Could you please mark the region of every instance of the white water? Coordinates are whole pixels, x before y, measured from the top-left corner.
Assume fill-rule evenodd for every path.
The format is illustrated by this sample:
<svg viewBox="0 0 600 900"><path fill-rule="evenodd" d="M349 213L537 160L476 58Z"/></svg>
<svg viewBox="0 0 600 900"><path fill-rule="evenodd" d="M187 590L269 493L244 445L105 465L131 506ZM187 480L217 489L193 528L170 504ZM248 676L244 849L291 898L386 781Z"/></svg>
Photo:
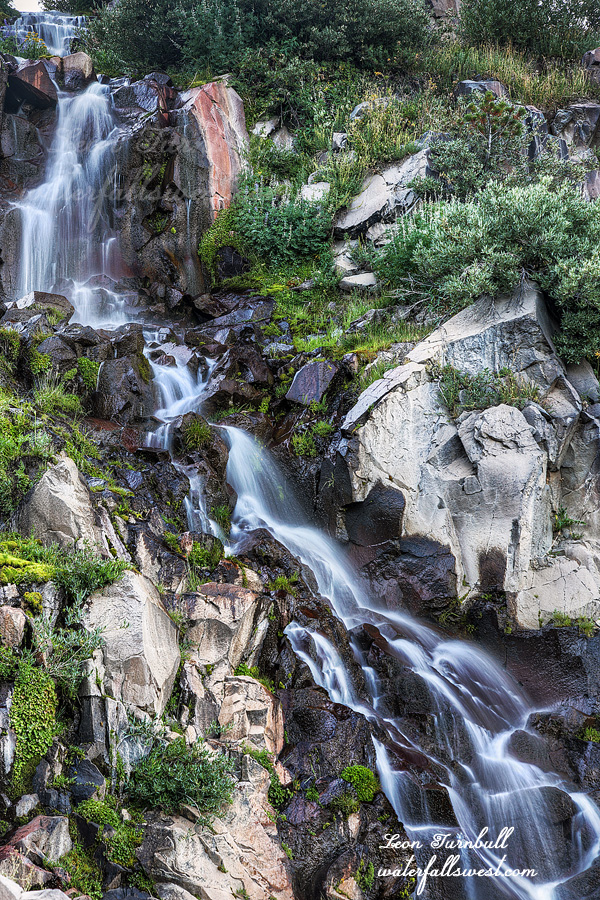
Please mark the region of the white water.
<svg viewBox="0 0 600 900"><path fill-rule="evenodd" d="M51 56L63 56L69 54L71 42L81 28L85 27L86 21L85 16L71 16L54 11L48 12L30 12L22 13L12 26L5 29L5 34L15 35L18 43L22 43L32 31L36 33L44 42Z"/></svg>
<svg viewBox="0 0 600 900"><path fill-rule="evenodd" d="M123 276L117 238L112 223L118 196L118 180L115 151L119 133L115 123L109 89L96 83L80 94L59 93L56 128L49 152L44 181L14 204L21 217L20 275L16 300L33 290L63 293L75 307L73 321L107 327L123 324L132 318L127 312L128 295L116 292L113 282Z"/></svg>
<svg viewBox="0 0 600 900"><path fill-rule="evenodd" d="M163 423L157 430L147 435L147 445L171 452L173 421L191 411L200 411L205 393L215 362L207 359L207 367L204 372L199 368L195 377L188 366L177 357L175 366L163 365L153 361L148 354L150 350L163 344L159 332L145 331L146 353L152 372L153 384L159 405L154 417ZM194 532L206 532L224 539L220 528L209 516L206 506L203 479L193 466L185 466L173 460L174 466L187 477L190 483L190 491L185 502L189 529Z"/></svg>
<svg viewBox="0 0 600 900"><path fill-rule="evenodd" d="M237 429L228 428L230 451L227 473L229 482L238 495L231 536L242 546L247 532L264 527L314 572L320 594L328 599L349 631L364 622L376 626L388 645L388 652L416 674L428 688L433 712L435 753L420 747L416 735L403 730L403 721L390 714L375 671L366 664L355 641L352 647L372 696L359 697L339 653L324 636L292 622L285 631L296 653L309 667L316 682L327 691L332 700L353 708L386 730L390 740L416 759L421 754L445 771L449 794L462 836L473 842L485 826L494 840L505 826L516 828L505 850L463 850L461 867L538 870L536 877L463 878L465 895L470 900L504 896L526 900L559 900L561 883L587 869L600 852L600 813L589 799L561 782L559 777L511 757L506 746L515 729L525 729L531 709L513 679L485 654L466 642L451 640L404 614L387 610L368 595L344 560L339 546L308 524L272 461L253 439ZM427 847L435 832L452 832L451 828L432 827L428 810L419 805L411 777L382 743L374 741L381 783L409 837L426 845L421 865L434 853ZM555 787L568 792L577 809L569 836L552 824L552 791Z"/></svg>

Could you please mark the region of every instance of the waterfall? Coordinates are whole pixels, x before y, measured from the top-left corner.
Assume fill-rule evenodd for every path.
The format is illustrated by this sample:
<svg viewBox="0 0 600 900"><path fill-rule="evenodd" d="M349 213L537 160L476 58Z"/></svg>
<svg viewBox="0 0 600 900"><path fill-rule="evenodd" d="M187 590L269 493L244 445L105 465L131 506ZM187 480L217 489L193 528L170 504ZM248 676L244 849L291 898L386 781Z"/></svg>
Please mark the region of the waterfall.
<svg viewBox="0 0 600 900"><path fill-rule="evenodd" d="M389 744L435 768L446 785L458 826L452 830L473 842L486 826L494 838L507 826L516 829L503 859L494 847L478 846L461 850L461 864L497 868L493 885L487 879L463 879L466 900L495 900L501 896L521 900L563 900L562 886L589 867L600 851L600 813L591 801L552 773L510 756L509 741L517 729L526 730L531 707L513 679L484 653L468 643L450 639L406 614L387 610L358 579L337 544L309 524L270 457L253 438L236 428L224 428L230 447L226 478L238 497L233 519L230 552L242 551L248 532L264 527L314 573L320 595L328 599L350 636L350 646L368 689L365 697L355 686L351 671L327 636L292 621L285 631L293 648L331 699L359 712L376 725L381 738L373 741L382 787L410 838L426 845L440 828L431 826L432 816L416 787L413 774L402 769ZM115 147L120 134L113 118L109 90L96 83L79 95L59 93L57 126L50 149L44 181L14 204L21 221L21 262L19 296L34 290L65 292L75 307L74 321L93 326L119 324L132 319L123 295L112 284L122 276L114 218L118 197ZM176 353L174 366L154 361L152 352L168 339L166 330L146 330L146 349L157 394L158 429L147 438L150 444L170 451L174 420L201 407L214 365L209 359L196 376ZM363 624L378 630L390 656L420 679L430 699L432 735L428 746L422 746L418 733L388 708L384 684L362 654L360 637ZM207 514L202 481L195 468L175 464L191 481L187 507L190 529L220 533ZM558 796L568 796L574 810L568 835L554 819L552 805ZM538 875L522 877L508 869L537 869Z"/></svg>
<svg viewBox="0 0 600 900"><path fill-rule="evenodd" d="M254 439L238 429L227 428L230 451L226 477L239 496L233 519L232 539L243 547L245 533L264 527L314 572L320 594L328 599L349 632L363 624L375 625L387 644L387 652L418 676L426 687L434 710L435 753L419 745L400 720L387 711L383 690L372 667L367 665L355 640L351 644L370 690L370 698L358 697L339 653L323 635L292 622L285 631L297 656L307 664L317 684L326 689L331 699L357 710L389 734L390 742L423 756L445 775L445 781L459 829L433 827L427 809L415 801L415 785L408 772L401 771L383 742L374 740L378 770L383 788L411 840L419 840L425 848L423 863L431 856L430 844L436 832L454 830L473 844L486 827L493 840L507 827L516 829L502 851L484 846L460 850L461 868L491 868L498 872L492 887L486 878L463 879L468 900L505 896L522 900L559 900L561 885L590 866L600 851L600 812L584 794L575 791L557 776L510 756L506 746L517 729L526 730L531 709L514 680L483 652L466 642L450 639L404 614L384 609L357 580L337 544L309 525L276 467ZM554 824L552 805L561 792L569 793L574 809L571 834L567 836ZM515 870L536 870L536 876L513 874Z"/></svg>
<svg viewBox="0 0 600 900"><path fill-rule="evenodd" d="M20 264L18 298L33 290L63 293L71 301L76 311L73 321L89 324L96 327L122 324L130 319L126 310L127 295L116 292L111 282L123 275L113 221L118 198L118 179L115 150L120 134L116 126L108 87L95 83L79 94L59 93L56 128L49 151L44 181L12 205L19 211L21 229Z"/></svg>
<svg viewBox="0 0 600 900"><path fill-rule="evenodd" d="M51 56L63 56L69 53L72 40L76 37L78 31L86 25L86 18L82 16L74 16L66 15L56 11L48 12L23 12L14 24L3 29L5 36L11 35L15 37L18 44L22 43L31 32L35 32L44 42Z"/></svg>

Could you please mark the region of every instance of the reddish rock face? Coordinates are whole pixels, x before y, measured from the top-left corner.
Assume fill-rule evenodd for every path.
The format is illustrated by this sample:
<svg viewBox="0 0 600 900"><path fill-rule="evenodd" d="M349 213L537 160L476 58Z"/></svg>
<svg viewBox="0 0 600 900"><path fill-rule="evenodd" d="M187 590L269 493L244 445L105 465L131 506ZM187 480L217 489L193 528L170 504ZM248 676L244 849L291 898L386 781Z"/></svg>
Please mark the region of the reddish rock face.
<svg viewBox="0 0 600 900"><path fill-rule="evenodd" d="M196 121L204 139L209 167L209 184L208 189L213 220L218 211L229 206L238 176L242 167L241 153L245 147L247 136L243 103L238 94L222 82L212 82L196 90L189 102L189 111Z"/></svg>
<svg viewBox="0 0 600 900"><path fill-rule="evenodd" d="M13 74L9 75L9 91L19 100L26 100L39 109L47 109L57 105L57 93L56 89L42 60L32 64L26 65Z"/></svg>

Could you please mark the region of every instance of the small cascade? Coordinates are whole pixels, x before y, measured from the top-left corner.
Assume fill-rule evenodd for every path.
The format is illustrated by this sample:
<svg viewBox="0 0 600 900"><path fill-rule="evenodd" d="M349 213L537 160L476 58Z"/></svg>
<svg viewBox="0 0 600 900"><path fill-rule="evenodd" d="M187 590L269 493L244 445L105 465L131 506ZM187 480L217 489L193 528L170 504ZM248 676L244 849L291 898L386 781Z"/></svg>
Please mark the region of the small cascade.
<svg viewBox="0 0 600 900"><path fill-rule="evenodd" d="M86 24L86 16L74 16L63 14L57 11L50 11L46 12L25 12L10 26L3 28L5 36L15 36L18 45L25 41L32 32L36 33L44 42L51 56L64 56L69 54L72 41Z"/></svg>
<svg viewBox="0 0 600 900"><path fill-rule="evenodd" d="M146 436L147 446L159 448L171 452L173 421L189 412L200 410L215 362L211 360L206 360L206 369L198 369L197 376L193 375L186 361L176 357L176 366L162 365L152 360L152 350L163 344L160 331L144 331L146 347L145 354L151 367L154 385L160 406L155 413L155 418L162 423L157 429ZM219 526L211 520L206 509L203 480L194 466L184 466L173 460L174 466L188 478L190 485L190 491L185 502L188 524L191 531L211 533L222 538Z"/></svg>
<svg viewBox="0 0 600 900"><path fill-rule="evenodd" d="M498 850L483 846L459 850L462 869L483 868L499 872L495 878L463 878L466 900L490 900L506 896L518 900L560 900L562 884L587 869L600 852L600 812L584 794L574 791L557 776L515 758L507 751L510 738L517 729L526 730L531 709L513 679L484 653L466 642L450 639L402 613L387 610L364 590L343 558L340 547L308 524L276 467L254 439L234 427L226 429L230 445L227 478L239 497L233 519L232 537L242 548L245 534L262 526L314 572L320 594L327 597L350 633L352 649L369 688L369 697L359 697L337 649L322 635L292 622L285 631L297 656L307 664L315 680L333 699L361 713L387 733L391 743L442 770L458 826L454 833L473 843L485 827L494 840L507 826L515 829L505 849ZM384 689L372 667L366 664L352 630L363 624L375 625L387 644L387 653L417 675L429 693L433 714L435 754L419 745L418 740L387 708ZM409 773L399 770L385 744L375 740L378 769L385 792L411 840L420 840L424 847L423 865L433 855L429 845L436 832L454 830L431 825L432 818ZM553 803L567 794L576 811L571 820L572 833L566 836L554 821ZM536 875L513 874L518 870L535 870Z"/></svg>
<svg viewBox="0 0 600 900"><path fill-rule="evenodd" d="M27 192L14 206L20 213L21 225L20 272L18 298L33 290L63 293L71 301L76 311L72 321L98 326L110 327L130 321L132 317L127 311L128 294L117 292L114 282L124 275L113 221L118 199L118 180L115 149L119 134L113 115L110 90L95 82L83 92L75 95L61 92L59 96L56 129L50 149L43 183Z"/></svg>

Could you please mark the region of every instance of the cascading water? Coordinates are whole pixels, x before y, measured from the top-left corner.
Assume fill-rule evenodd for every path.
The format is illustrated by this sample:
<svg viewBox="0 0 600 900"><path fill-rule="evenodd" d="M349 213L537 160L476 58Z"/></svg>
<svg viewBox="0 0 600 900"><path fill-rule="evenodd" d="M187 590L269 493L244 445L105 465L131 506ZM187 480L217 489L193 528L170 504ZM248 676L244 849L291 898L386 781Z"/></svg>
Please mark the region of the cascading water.
<svg viewBox="0 0 600 900"><path fill-rule="evenodd" d="M20 212L21 228L20 269L18 298L32 291L55 291L67 295L75 309L74 321L94 326L123 324L131 318L126 309L127 295L115 292L113 282L123 276L116 234L112 225L118 198L118 180L115 151L119 133L114 120L109 89L96 83L80 94L59 93L56 129L49 152L44 181L13 205Z"/></svg>
<svg viewBox="0 0 600 900"><path fill-rule="evenodd" d="M435 715L435 756L416 743L414 735L403 731L403 723L386 710L385 696L373 669L364 660L356 641L352 646L372 695L368 698L358 697L339 654L324 636L292 622L285 631L297 655L307 663L316 682L328 692L331 699L357 710L388 732L391 742L422 755L444 773L460 836L474 843L484 828L495 838L507 827L515 830L502 851L483 846L459 850L460 868L494 870L495 877L461 878L464 896L470 900L510 897L520 900L558 900L568 879L586 870L600 853L600 812L587 796L570 789L559 777L510 756L506 746L516 729L526 729L531 710L514 681L485 654L465 642L451 640L406 615L384 609L364 590L342 558L341 548L307 523L272 461L253 439L237 429L227 428L230 449L227 478L239 497L233 519L232 539L243 544L244 534L258 528L265 528L314 572L320 594L327 597L349 631L362 624L375 625L387 644L387 652L419 676L428 689ZM423 864L432 856L431 842L436 832L454 830L431 827L427 809L415 802L414 784L408 772L396 771L386 745L374 740L381 783L409 837L423 845ZM568 793L575 812L569 836L556 825L552 805L563 792ZM513 874L515 870L535 870L536 874Z"/></svg>
<svg viewBox="0 0 600 900"><path fill-rule="evenodd" d="M206 360L206 367L198 370L196 376L193 375L186 361L176 357L176 365L162 365L154 361L151 354L152 348L160 346L163 354L170 349L160 339L160 332L148 330L144 332L146 347L145 351L151 367L154 387L162 404L155 413L155 417L162 423L157 430L147 435L147 445L170 451L172 444L172 425L175 419L189 412L199 410L215 364L213 360ZM206 509L204 497L204 485L201 477L193 466L185 466L173 460L174 464L189 480L190 490L185 502L188 524L191 531L209 533L222 537L221 531L216 523L211 520Z"/></svg>
<svg viewBox="0 0 600 900"><path fill-rule="evenodd" d="M69 53L72 40L76 37L79 30L85 27L86 21L85 16L72 16L63 14L57 11L31 12L24 13L10 26L5 27L4 32L5 36L11 35L16 38L17 44L21 44L33 32L41 38L52 56L63 56Z"/></svg>

